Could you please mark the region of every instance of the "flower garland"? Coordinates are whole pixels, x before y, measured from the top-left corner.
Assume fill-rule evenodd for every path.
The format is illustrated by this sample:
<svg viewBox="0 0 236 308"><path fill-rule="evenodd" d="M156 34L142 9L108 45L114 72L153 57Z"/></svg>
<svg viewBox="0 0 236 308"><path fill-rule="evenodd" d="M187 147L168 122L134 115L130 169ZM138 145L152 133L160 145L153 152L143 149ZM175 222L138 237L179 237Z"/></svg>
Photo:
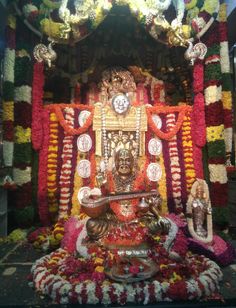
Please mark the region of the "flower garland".
<svg viewBox="0 0 236 308"><path fill-rule="evenodd" d="M80 214L80 209L81 207L78 199L78 195L79 189L83 186L82 183L83 183L82 179L79 175L78 172L75 172L74 177L74 189L72 199L72 204L71 215L76 216ZM78 165L81 159L84 159L84 152L82 155L78 150L77 156L76 165Z"/></svg>
<svg viewBox="0 0 236 308"><path fill-rule="evenodd" d="M185 170L186 184L187 192L190 192L192 185L194 182L196 178L196 174L194 166L194 159L195 159L193 151L193 144L191 136L191 116L190 118L191 113L187 113L184 119L181 131L182 137L183 154L184 160Z"/></svg>
<svg viewBox="0 0 236 308"><path fill-rule="evenodd" d="M44 107L46 108L54 111L59 121L61 126L64 128L65 132L71 135L79 135L87 131L88 129L92 124L94 112L94 110L93 106L87 106L79 104L70 104L70 107L73 108L77 108L81 110L87 110L91 112L91 113L82 127L77 128L73 128L64 118L62 111L62 109L66 108L69 105L65 104L55 104L46 106Z"/></svg>
<svg viewBox="0 0 236 308"><path fill-rule="evenodd" d="M42 124L41 116L43 109L43 98L44 76L44 62L36 62L34 65L33 77L32 98L32 143L35 150L39 150L41 146L42 142L43 135L42 128Z"/></svg>
<svg viewBox="0 0 236 308"><path fill-rule="evenodd" d="M232 144L233 128L232 130L233 122L232 102L231 83L230 69L229 54L227 36L227 20L226 3L222 3L220 6L219 17L218 15L219 25L220 51L220 60L222 76L222 99L224 115L224 137L226 149L226 155L227 163L230 164L230 158L232 150Z"/></svg>
<svg viewBox="0 0 236 308"><path fill-rule="evenodd" d="M206 106L205 106L207 133L207 142L208 158L210 177L211 185L210 187L212 206L226 206L227 200L227 177L225 165L225 152L224 129L224 117L223 119L224 112L221 100L222 96L222 80L220 58L219 23L215 23L211 28L211 29L204 38L204 42L208 48L207 54L205 60L205 80L204 84L205 102Z"/></svg>
<svg viewBox="0 0 236 308"><path fill-rule="evenodd" d="M171 107L169 106L161 106L147 107L146 110L147 115L148 123L151 129L156 135L158 137L161 139L169 140L174 136L176 135L183 123L184 118L187 111L191 110L193 108L190 106L184 105L182 106ZM171 130L167 132L163 132L159 129L157 127L154 122L152 118L152 114L167 114L172 112L179 112L178 117L176 124Z"/></svg>
<svg viewBox="0 0 236 308"><path fill-rule="evenodd" d="M160 261L160 270L156 277L150 281L124 284L107 280L103 272L104 268L104 259L110 260L111 256L100 255L99 250L90 261L80 258L78 259L70 255L66 250L58 249L58 250L37 260L31 270L33 283L37 291L45 295L49 295L54 302L62 304L76 303L85 304L115 304L124 305L127 303L147 304L162 301L203 299L211 296L218 291L219 287L218 283L222 278L222 274L218 265L212 261L202 256L188 255L184 264L173 266L172 267L167 259L162 257Z"/></svg>
<svg viewBox="0 0 236 308"><path fill-rule="evenodd" d="M194 143L193 147L194 155L194 164L196 173L196 177L202 179L204 178L203 172L202 157L202 149L206 142L206 134L205 115L205 111L204 96L203 92L204 88L204 68L202 60L198 59L199 60L195 61L193 73L193 80L194 102L192 116L192 134Z"/></svg>
<svg viewBox="0 0 236 308"><path fill-rule="evenodd" d="M183 212L183 206L181 198L181 180L182 182L179 160L179 156L177 142L177 137L175 134L168 143L168 147L170 160L170 164L169 166L171 175L172 187L172 194L175 205L174 211L175 213L179 213ZM176 123L175 114L169 112L166 116L166 126L167 132L172 130L175 127Z"/></svg>
<svg viewBox="0 0 236 308"><path fill-rule="evenodd" d="M55 221L58 210L58 206L57 193L58 189L57 180L58 155L58 120L55 114L56 113L50 112L49 121L49 139L48 143L47 164L47 192L48 204L48 208L52 221ZM46 139L47 137L46 132L44 132ZM46 111L48 111L49 112L50 111L46 109Z"/></svg>
<svg viewBox="0 0 236 308"><path fill-rule="evenodd" d="M158 182L158 190L162 199L162 203L161 212L163 215L167 213L168 213L167 200L166 176L165 166L164 165L164 161L163 152L162 152L159 157L159 161L157 157L157 160L160 165L162 172L162 176L160 180Z"/></svg>
<svg viewBox="0 0 236 308"><path fill-rule="evenodd" d="M31 135L31 118L32 108L31 104L32 80L32 66L30 54L30 47L26 44L22 45L22 38L17 37L16 46L16 54L14 76L14 82L15 86L14 93L14 99L15 103L14 108L14 122L16 138L15 137L13 166L13 174L14 180L18 188L14 193L15 207L15 217L19 224L24 225L29 225L33 223L34 217L34 205L32 201L32 158ZM30 32L24 31L25 41L29 38ZM23 25L19 24L19 28Z"/></svg>
<svg viewBox="0 0 236 308"><path fill-rule="evenodd" d="M70 195L70 181L72 170L72 159L73 153L72 155L73 147L73 136L65 132L65 134L63 140L62 163L60 178L59 182L60 192L59 207L59 211L58 215L60 219L61 218L68 214L69 209ZM65 119L67 122L68 126L73 126L74 124L74 109L69 107L68 107L66 108L65 109Z"/></svg>
<svg viewBox="0 0 236 308"><path fill-rule="evenodd" d="M9 167L13 165L14 131L14 77L15 55L15 38L16 20L13 15L9 15L7 20L6 31L6 45L4 58L3 69L3 130L3 157L4 165Z"/></svg>
<svg viewBox="0 0 236 308"><path fill-rule="evenodd" d="M41 223L45 226L51 225L50 224L50 220L47 195L47 190L49 190L49 194L50 193L56 189L53 186L54 183L52 183L52 188L50 187L46 188L49 184L47 181L47 176L44 176L47 174L48 156L49 141L50 133L49 123L50 115L48 110L44 110L42 113L41 117L42 123L42 128L44 136L39 154L39 159L38 182L38 190L37 194L38 206L38 210ZM50 167L53 167L53 164L51 163Z"/></svg>

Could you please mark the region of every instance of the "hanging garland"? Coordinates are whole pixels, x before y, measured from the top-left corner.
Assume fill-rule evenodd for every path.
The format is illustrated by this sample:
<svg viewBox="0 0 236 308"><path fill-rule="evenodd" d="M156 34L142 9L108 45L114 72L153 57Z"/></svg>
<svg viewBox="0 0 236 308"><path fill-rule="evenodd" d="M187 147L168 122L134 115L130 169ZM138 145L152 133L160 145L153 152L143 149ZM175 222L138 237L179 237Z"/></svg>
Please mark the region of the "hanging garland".
<svg viewBox="0 0 236 308"><path fill-rule="evenodd" d="M79 104L70 104L70 107L73 108L77 108L81 110L87 110L91 112L91 113L87 119L83 126L76 129L74 128L70 125L68 123L65 119L63 115L62 110L68 106L67 104L55 104L51 105L48 105L44 107L48 109L54 111L60 123L60 124L68 134L73 135L79 135L87 131L88 129L92 124L94 112L94 107L92 106L87 106Z"/></svg>
<svg viewBox="0 0 236 308"><path fill-rule="evenodd" d="M214 23L210 30L204 38L204 43L207 45L208 49L205 60L205 78L204 85L206 122L207 144L209 169L211 186L210 188L212 205L217 207L222 206L226 206L227 200L227 177L225 165L225 152L224 129L224 113L222 101L222 79L220 59L220 46L219 27L219 23Z"/></svg>
<svg viewBox="0 0 236 308"><path fill-rule="evenodd" d="M226 151L226 161L229 166L230 164L230 159L232 150L233 138L233 123L232 100L232 96L231 87L232 89L231 83L232 83L231 79L230 68L229 55L229 51L227 37L227 10L226 3L222 3L220 6L219 17L219 27L220 49L220 61L222 76L222 99L224 115L224 136Z"/></svg>
<svg viewBox="0 0 236 308"><path fill-rule="evenodd" d="M4 58L3 69L3 130L3 157L4 165L10 167L12 166L13 162L14 134L14 78L15 56L15 43L16 45L15 38L16 20L13 15L9 15L7 20L6 31L6 46Z"/></svg>
<svg viewBox="0 0 236 308"><path fill-rule="evenodd" d="M42 124L41 116L43 111L43 98L44 76L44 62L36 62L34 65L33 77L32 96L32 143L35 150L39 150L41 146L43 137Z"/></svg>
<svg viewBox="0 0 236 308"><path fill-rule="evenodd" d="M13 166L14 164L13 173L13 178L18 188L14 193L15 217L16 221L21 225L31 225L34 219L34 207L32 203L32 157L31 134L31 118L32 108L31 104L32 80L32 64L30 54L30 48L25 42L29 37L30 33L26 31L22 37L17 36L16 49L16 54L14 75L15 81L14 98L15 102L14 107L14 124L15 136ZM18 30L24 25L19 22Z"/></svg>
<svg viewBox="0 0 236 308"><path fill-rule="evenodd" d="M186 112L190 111L192 108L191 106L183 105L184 106L179 106L173 107L167 106L163 107L161 106L147 107L146 110L147 115L148 123L151 129L160 139L169 140L174 136L176 135L183 123L183 122ZM166 114L171 113L173 112L179 112L177 122L176 120L176 125L168 132L163 132L159 129L158 129L153 120L152 117L153 114Z"/></svg>

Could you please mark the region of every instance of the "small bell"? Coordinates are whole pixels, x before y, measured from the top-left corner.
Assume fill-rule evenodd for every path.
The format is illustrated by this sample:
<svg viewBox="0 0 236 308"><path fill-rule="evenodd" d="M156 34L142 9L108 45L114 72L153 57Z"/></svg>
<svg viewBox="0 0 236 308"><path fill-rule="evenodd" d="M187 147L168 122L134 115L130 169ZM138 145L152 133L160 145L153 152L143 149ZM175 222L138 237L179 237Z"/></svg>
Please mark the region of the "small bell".
<svg viewBox="0 0 236 308"><path fill-rule="evenodd" d="M142 198L141 201L140 201L138 206L140 211L143 212L147 212L149 208L149 206L147 202L146 203L145 198Z"/></svg>

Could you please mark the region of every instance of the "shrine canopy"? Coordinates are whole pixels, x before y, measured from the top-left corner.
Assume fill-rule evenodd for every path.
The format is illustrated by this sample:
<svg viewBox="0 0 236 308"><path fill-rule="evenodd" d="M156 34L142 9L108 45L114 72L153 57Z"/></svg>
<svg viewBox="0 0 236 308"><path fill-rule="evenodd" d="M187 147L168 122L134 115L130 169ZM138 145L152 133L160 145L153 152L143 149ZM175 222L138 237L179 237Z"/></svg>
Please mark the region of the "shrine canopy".
<svg viewBox="0 0 236 308"><path fill-rule="evenodd" d="M17 13L28 27L39 36L46 36L51 40L57 43L72 44L77 42L85 38L101 24L108 14L113 14L115 7L125 6L129 8L130 12L143 26L153 38L166 44L172 46L188 46L190 41L192 42L201 38L211 26L219 14L220 0L206 0L204 1L190 0L89 0L24 0L22 1L11 1Z"/></svg>

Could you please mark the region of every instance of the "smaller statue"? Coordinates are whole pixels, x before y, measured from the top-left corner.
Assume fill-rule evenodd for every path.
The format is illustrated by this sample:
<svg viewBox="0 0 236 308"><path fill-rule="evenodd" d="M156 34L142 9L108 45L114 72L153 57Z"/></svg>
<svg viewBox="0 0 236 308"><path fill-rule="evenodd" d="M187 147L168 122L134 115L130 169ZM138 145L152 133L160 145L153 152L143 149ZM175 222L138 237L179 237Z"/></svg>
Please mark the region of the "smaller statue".
<svg viewBox="0 0 236 308"><path fill-rule="evenodd" d="M187 216L188 227L191 235L194 238L205 243L208 243L212 241L212 216L211 205L209 197L209 192L208 187L205 181L200 179L196 179L198 180L193 184L190 195L188 199L187 206L187 212L186 216Z"/></svg>

